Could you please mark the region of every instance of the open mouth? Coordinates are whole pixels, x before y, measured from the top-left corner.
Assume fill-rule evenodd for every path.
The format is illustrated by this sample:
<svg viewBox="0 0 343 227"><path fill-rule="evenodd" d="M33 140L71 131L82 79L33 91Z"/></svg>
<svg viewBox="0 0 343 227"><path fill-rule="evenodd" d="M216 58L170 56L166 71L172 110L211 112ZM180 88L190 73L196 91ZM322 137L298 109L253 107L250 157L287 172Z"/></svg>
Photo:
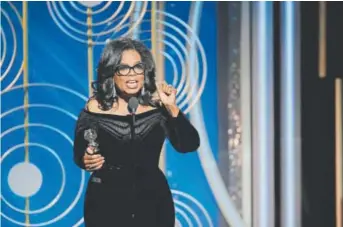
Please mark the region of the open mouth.
<svg viewBox="0 0 343 227"><path fill-rule="evenodd" d="M137 88L138 84L138 81L136 80L129 80L125 82L127 83L126 84L128 88L133 89Z"/></svg>

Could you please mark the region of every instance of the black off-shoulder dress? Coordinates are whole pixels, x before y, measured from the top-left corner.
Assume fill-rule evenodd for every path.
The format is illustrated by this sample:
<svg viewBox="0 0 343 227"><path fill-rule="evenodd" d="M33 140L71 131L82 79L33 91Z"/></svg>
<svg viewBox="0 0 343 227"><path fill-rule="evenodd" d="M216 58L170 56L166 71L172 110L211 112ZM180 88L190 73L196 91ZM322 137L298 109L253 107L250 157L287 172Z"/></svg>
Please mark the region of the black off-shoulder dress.
<svg viewBox="0 0 343 227"><path fill-rule="evenodd" d="M158 108L135 115L135 119L130 115L125 116L96 113L82 110L79 116L75 130L74 147L74 161L81 168L85 169L82 160L88 143L84 138L84 131L91 127L96 127L100 152L105 157L105 164L102 169L93 172L88 182L84 206L84 219L86 227L174 227L175 219L174 205L170 189L164 175L158 166L161 149L165 139L169 139L176 151L184 153L194 151L199 147L200 141L198 133L183 113L180 111L177 117L171 117L165 108Z"/></svg>

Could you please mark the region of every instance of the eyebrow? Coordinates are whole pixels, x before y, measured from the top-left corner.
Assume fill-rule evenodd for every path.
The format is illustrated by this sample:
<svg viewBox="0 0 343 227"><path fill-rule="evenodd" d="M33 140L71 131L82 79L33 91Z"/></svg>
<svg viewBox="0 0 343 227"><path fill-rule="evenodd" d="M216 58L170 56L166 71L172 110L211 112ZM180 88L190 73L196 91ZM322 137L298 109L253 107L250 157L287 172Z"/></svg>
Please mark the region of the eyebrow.
<svg viewBox="0 0 343 227"><path fill-rule="evenodd" d="M133 66L138 65L136 64L142 63L142 61L138 61L134 63ZM126 65L130 65L127 63L122 62L119 64Z"/></svg>

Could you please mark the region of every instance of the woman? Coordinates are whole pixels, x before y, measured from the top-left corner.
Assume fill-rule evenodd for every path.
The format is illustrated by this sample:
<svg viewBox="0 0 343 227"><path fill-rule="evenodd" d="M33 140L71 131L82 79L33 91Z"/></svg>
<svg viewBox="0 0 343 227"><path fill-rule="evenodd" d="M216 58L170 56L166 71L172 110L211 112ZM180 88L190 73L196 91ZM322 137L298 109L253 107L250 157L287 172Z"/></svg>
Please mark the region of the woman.
<svg viewBox="0 0 343 227"><path fill-rule="evenodd" d="M171 193L166 178L158 167L160 154L165 138L168 138L176 151L184 153L194 151L199 147L200 141L198 133L176 105L176 89L165 83L157 86L155 82L155 65L150 51L140 42L126 38L109 42L105 48L97 69L98 79L93 85L94 95L88 102L85 109L81 111L76 125L74 147L74 160L79 167L93 172L88 183L85 200L84 219L86 227L101 227L112 226L125 227L129 226L152 227L174 227L175 217L174 206ZM94 154L94 149L84 137L84 132L90 128L95 128L99 152ZM128 106L128 100L133 97L137 97L139 103L134 118L130 113Z"/></svg>

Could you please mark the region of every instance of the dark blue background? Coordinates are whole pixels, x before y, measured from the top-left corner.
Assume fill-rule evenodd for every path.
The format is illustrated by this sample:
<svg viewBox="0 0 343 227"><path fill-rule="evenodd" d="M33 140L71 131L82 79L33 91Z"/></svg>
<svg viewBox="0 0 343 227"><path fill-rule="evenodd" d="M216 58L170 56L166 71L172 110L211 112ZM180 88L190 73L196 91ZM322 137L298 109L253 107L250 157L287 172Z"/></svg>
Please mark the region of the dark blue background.
<svg viewBox="0 0 343 227"><path fill-rule="evenodd" d="M28 2L28 36L29 44L28 48L29 88L29 104L48 104L62 109L76 117L85 103L84 98L88 97L87 45L73 39L63 32L56 24L49 13L46 2ZM216 157L218 148L217 141L217 131L216 52L216 2L204 2L202 6L199 35L202 44L205 50L208 68L206 86L201 98L202 109L210 145ZM210 215L214 226L217 226L218 209L200 163L197 153L182 155L175 152L167 141L167 166L168 178L171 188L191 195L201 203ZM81 171L72 161L72 146L66 138L54 131L43 127L29 127L29 142L38 143L53 149L63 162L66 173L66 183L63 194L54 206L44 212L30 216L30 224L39 223L49 221L65 211L74 199L80 186ZM48 152L42 148L30 146L29 151L30 161L39 168L43 176L43 183L41 189L30 198L30 210L38 209L49 203L56 195L61 185L62 179L61 169L56 159ZM29 122L48 125L59 130L72 139L75 121L72 117L56 109L37 107L29 107ZM8 174L13 165L24 161L24 148L19 148L1 162L2 194L12 205L25 210L25 199L16 195L10 190L7 180ZM12 80L18 71L23 57L22 28L8 2L1 2L2 10L8 14L15 27L18 47L14 64L9 73L1 82L2 92ZM11 90L1 95L2 113L23 105L24 101L24 95L23 88ZM83 206L84 186L81 198L76 204L62 219L47 226L72 226L79 221L83 214ZM190 2L165 2L165 10L188 23L191 4ZM15 126L24 124L24 111L21 109L1 118L1 131L3 132ZM7 135L1 139L1 153L16 145L24 142L24 130L21 128ZM10 58L13 53L13 40L10 28L2 12L1 17L1 25L6 37L7 50L2 72L7 68ZM25 216L13 210L1 201L2 208L1 213L19 222L25 222ZM103 45L96 45L94 49L94 71L101 53ZM171 65L166 62L166 80L171 83L173 76ZM45 83L61 86L80 94L83 98L62 89L44 85ZM200 211L190 201L182 200L187 204L204 220ZM2 216L1 226L17 226ZM13 2L18 11L22 16L22 2ZM15 84L23 85L23 74ZM115 10L119 3L113 3L111 7ZM186 31L180 24L175 23L181 30ZM148 11L145 19L151 19ZM74 12L71 7L67 7L70 13ZM69 22L80 30L81 27ZM106 19L107 10L103 15ZM186 47L184 40L180 39ZM171 29L165 30L172 33ZM128 8L128 2L124 8ZM167 22L173 23L172 19Z"/></svg>

